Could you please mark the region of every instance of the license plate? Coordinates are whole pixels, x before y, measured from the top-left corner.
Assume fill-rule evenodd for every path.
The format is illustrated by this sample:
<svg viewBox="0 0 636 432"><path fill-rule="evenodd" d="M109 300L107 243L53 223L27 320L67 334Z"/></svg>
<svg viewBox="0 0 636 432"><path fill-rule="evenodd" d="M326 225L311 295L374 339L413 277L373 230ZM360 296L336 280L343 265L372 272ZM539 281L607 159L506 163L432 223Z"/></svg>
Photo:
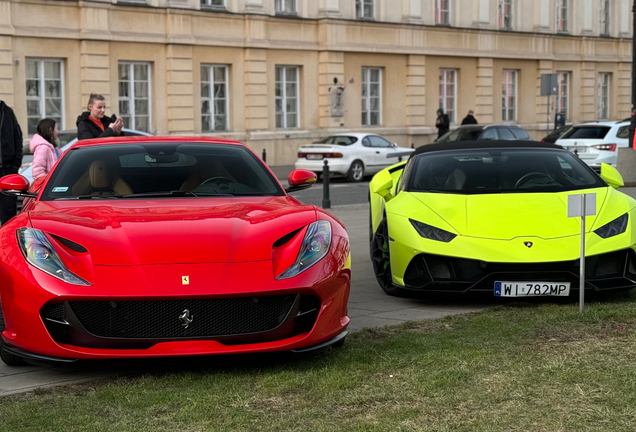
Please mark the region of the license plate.
<svg viewBox="0 0 636 432"><path fill-rule="evenodd" d="M495 282L495 286L494 295L500 297L521 297L544 296L568 296L570 292L570 283L562 282Z"/></svg>
<svg viewBox="0 0 636 432"><path fill-rule="evenodd" d="M586 147L582 147L570 146L572 147L568 147L568 149L569 151L574 153L576 149L576 153L579 154L585 153L587 152L587 148Z"/></svg>
<svg viewBox="0 0 636 432"><path fill-rule="evenodd" d="M306 156L308 160L321 160L323 159L323 155L321 154L309 154Z"/></svg>

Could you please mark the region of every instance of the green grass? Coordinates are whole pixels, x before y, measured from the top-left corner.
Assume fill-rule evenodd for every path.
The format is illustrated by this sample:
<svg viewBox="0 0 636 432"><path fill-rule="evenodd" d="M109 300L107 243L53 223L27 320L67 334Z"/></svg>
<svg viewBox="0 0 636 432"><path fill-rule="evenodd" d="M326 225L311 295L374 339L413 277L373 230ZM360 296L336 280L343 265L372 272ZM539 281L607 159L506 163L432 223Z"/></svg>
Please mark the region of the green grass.
<svg viewBox="0 0 636 432"><path fill-rule="evenodd" d="M190 359L143 363L160 372L44 390L0 399L0 426L5 431L83 430L150 431L417 431L633 431L636 426L636 293L626 297L589 304L584 317L579 317L577 304L520 303L479 313L361 332L350 336L344 348L301 359L279 355Z"/></svg>

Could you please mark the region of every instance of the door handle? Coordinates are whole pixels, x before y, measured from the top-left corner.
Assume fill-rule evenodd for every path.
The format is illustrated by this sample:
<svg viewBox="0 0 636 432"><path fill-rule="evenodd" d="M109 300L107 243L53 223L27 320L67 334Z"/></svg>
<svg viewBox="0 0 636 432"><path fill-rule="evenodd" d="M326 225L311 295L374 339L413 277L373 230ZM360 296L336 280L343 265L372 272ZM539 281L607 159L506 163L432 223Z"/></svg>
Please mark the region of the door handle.
<svg viewBox="0 0 636 432"><path fill-rule="evenodd" d="M376 154L380 154L380 151L376 151Z"/></svg>

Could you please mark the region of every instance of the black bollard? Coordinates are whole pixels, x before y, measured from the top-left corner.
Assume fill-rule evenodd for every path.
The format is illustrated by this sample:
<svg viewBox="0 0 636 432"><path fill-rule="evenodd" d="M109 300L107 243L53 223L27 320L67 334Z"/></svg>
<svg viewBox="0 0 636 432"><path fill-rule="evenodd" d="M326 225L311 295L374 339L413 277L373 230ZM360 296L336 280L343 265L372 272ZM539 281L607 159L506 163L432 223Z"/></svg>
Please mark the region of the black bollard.
<svg viewBox="0 0 636 432"><path fill-rule="evenodd" d="M265 162L266 164L267 153L265 148L263 148L262 153L262 158L263 162Z"/></svg>
<svg viewBox="0 0 636 432"><path fill-rule="evenodd" d="M326 159L324 162L322 175L323 181L323 202L322 207L325 209L330 209L331 203L329 196L329 167L328 162Z"/></svg>
<svg viewBox="0 0 636 432"><path fill-rule="evenodd" d="M411 145L412 150L413 149L415 148L414 143L411 144Z"/></svg>

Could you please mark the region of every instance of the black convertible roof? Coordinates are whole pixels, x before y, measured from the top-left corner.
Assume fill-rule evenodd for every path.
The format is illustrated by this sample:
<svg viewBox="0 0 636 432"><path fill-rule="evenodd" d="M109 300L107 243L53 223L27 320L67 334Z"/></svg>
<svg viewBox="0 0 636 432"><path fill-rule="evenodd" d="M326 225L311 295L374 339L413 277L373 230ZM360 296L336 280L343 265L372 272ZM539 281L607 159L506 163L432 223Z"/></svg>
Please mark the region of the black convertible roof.
<svg viewBox="0 0 636 432"><path fill-rule="evenodd" d="M532 148L543 149L553 149L564 150L563 147L555 144L530 141L506 140L482 140L478 141L460 141L428 144L418 147L412 155L415 156L419 154L426 153L451 150L490 149Z"/></svg>

